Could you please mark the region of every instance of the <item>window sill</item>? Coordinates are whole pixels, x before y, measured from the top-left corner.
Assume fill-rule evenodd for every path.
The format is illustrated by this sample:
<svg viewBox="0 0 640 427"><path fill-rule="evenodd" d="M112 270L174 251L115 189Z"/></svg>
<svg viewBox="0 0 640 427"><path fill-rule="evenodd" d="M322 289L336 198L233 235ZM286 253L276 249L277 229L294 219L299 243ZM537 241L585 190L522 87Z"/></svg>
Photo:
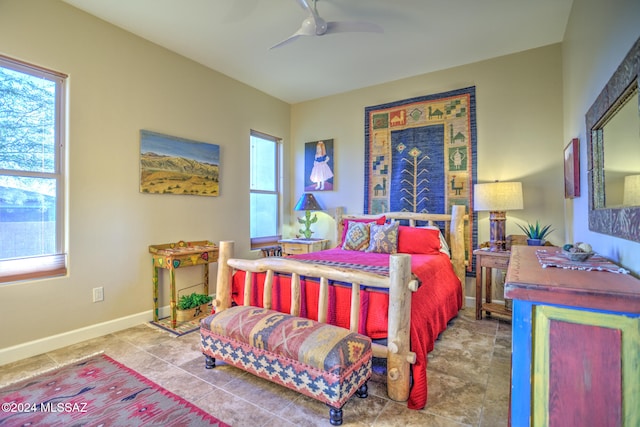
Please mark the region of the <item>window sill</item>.
<svg viewBox="0 0 640 427"><path fill-rule="evenodd" d="M57 254L59 255L35 256L37 257L20 258L5 260L0 260L0 283L6 283L27 280L61 276L67 274L66 259L66 254Z"/></svg>

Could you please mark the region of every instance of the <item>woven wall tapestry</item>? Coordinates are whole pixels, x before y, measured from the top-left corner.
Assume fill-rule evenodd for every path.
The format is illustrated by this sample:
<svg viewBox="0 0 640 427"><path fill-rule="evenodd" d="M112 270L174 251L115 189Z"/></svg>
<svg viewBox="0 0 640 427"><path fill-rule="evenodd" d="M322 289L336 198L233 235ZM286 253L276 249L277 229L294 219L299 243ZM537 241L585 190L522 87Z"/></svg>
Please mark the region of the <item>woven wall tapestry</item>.
<svg viewBox="0 0 640 427"><path fill-rule="evenodd" d="M365 108L365 191L364 212L374 214L390 211L400 211L434 213L451 212L451 205L465 205L470 221L465 232L469 242L469 252L477 245L477 220L470 209L473 184L476 180L476 141L475 86L452 91L404 100ZM467 258L473 262L472 253L468 253ZM472 262L469 262L469 272L473 271Z"/></svg>

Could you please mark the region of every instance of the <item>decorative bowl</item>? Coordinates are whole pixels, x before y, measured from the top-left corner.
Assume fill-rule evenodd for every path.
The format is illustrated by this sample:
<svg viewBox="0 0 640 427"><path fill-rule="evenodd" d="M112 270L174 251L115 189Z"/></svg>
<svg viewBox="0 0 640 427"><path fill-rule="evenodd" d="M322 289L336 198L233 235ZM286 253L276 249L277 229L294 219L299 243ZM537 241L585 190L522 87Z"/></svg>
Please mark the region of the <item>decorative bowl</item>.
<svg viewBox="0 0 640 427"><path fill-rule="evenodd" d="M570 261L583 262L585 261L595 253L593 252L572 252L564 250L562 252L564 256L568 258Z"/></svg>

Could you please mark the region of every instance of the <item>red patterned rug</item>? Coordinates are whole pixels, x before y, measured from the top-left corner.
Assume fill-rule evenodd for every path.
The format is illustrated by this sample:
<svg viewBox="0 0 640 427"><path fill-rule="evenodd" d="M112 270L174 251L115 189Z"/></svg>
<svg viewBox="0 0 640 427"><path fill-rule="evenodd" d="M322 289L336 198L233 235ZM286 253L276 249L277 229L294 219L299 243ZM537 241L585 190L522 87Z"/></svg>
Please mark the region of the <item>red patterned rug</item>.
<svg viewBox="0 0 640 427"><path fill-rule="evenodd" d="M13 384L0 389L0 426L18 426L31 425L54 426L187 426L228 426L194 405L106 355L99 355Z"/></svg>

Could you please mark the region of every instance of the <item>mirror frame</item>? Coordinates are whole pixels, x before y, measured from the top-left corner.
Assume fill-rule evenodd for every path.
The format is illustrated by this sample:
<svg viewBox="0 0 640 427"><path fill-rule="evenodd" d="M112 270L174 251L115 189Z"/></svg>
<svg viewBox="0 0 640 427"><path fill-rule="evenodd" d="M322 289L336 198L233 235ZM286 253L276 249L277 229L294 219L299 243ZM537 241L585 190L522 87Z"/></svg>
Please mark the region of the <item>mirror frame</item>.
<svg viewBox="0 0 640 427"><path fill-rule="evenodd" d="M640 206L629 207L605 208L604 171L604 145L603 126L633 92L638 89L638 81L640 74L640 37L635 43L586 114L586 125L588 141L587 146L587 164L589 208L589 230L633 241L640 242ZM640 101L638 107L640 116Z"/></svg>

